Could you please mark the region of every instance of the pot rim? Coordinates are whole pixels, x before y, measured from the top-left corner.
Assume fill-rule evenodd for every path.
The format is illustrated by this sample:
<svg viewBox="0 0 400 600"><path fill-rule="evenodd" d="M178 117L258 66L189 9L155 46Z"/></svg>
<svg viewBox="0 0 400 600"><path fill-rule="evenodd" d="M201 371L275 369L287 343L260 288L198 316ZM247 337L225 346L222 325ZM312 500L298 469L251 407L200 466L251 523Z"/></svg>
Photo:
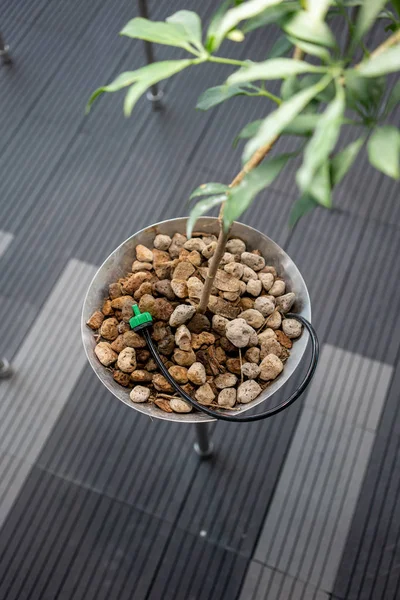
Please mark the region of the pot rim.
<svg viewBox="0 0 400 600"><path fill-rule="evenodd" d="M134 403L129 400L129 389L119 385L113 380L109 382L104 374L108 371L97 359L93 351L93 346L87 341L89 336L93 337L93 333L86 325L87 315L85 315L90 294L99 276L107 267L109 261L133 239L143 234L156 233L158 229L168 224L187 221L188 217L178 217L171 219L167 219L143 228L134 233L120 244L110 253L97 270L88 287L84 300L81 315L81 332L83 344L88 361L95 373L106 388L121 401L128 406L150 417L154 417L169 421L184 423L212 422L217 420L203 413L195 411L188 413L168 413L157 408L157 414L151 413L146 408L149 403ZM254 237L259 236L276 249L281 257L287 260L287 264L294 272L302 288L302 308L298 312L311 322L311 304L308 289L299 269L287 253L275 242L263 233L249 225L235 221L232 226L231 238L236 237L243 238L239 233L235 233L235 229L245 228L247 232L252 233ZM282 373L283 377L279 376L253 401L247 404L241 404L237 414L241 414L264 402L271 397L287 382L297 369L303 357L308 343L309 335L307 331L303 330L302 336L296 341L294 347L297 351L297 361L295 365L292 364L291 373L284 375L290 360L289 358ZM201 223L205 222L215 224L219 221L217 217L200 217L197 221L198 230L202 229ZM286 271L281 275L285 276ZM113 383L118 388L114 388ZM122 394L126 395L126 400Z"/></svg>

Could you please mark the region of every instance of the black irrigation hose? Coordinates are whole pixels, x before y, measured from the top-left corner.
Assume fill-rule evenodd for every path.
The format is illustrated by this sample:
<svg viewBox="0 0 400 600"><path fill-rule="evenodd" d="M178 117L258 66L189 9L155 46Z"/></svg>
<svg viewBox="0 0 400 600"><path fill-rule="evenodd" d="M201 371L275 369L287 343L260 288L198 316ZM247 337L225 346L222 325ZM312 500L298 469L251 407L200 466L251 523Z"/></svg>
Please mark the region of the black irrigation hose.
<svg viewBox="0 0 400 600"><path fill-rule="evenodd" d="M287 399L275 407L268 410L262 413L254 415L236 416L230 415L224 412L218 412L210 409L191 398L175 381L162 361L154 344L148 328L143 328L141 332L145 339L149 349L154 359L164 376L175 390L191 405L200 411L216 419L233 422L252 422L268 418L282 411L291 405L299 398L310 382L315 372L319 356L319 344L316 333L310 322L300 315L290 313L285 316L299 320L307 329L310 336L312 347L312 352L311 361L306 374L296 391Z"/></svg>

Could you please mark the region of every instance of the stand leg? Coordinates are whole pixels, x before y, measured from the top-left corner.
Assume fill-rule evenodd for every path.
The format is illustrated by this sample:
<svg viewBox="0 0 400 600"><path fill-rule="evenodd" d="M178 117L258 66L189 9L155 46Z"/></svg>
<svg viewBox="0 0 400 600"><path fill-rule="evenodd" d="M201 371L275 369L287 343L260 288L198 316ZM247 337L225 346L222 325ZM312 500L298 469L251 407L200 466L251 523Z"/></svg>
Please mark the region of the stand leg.
<svg viewBox="0 0 400 600"><path fill-rule="evenodd" d="M195 423L197 441L194 445L194 449L197 454L203 459L211 457L213 453L213 445L210 441L209 437L208 424L206 423Z"/></svg>
<svg viewBox="0 0 400 600"><path fill-rule="evenodd" d="M159 89L158 84L153 84L151 87L149 92L147 92L147 98L152 102L152 106L153 110L162 110L162 105L161 100L163 96L163 91ZM151 64L155 62L154 60L153 47L151 42L144 41L144 45L147 64ZM148 17L147 3L146 0L138 0L139 10L140 16L147 19Z"/></svg>
<svg viewBox="0 0 400 600"><path fill-rule="evenodd" d="M0 31L0 57L4 65L5 64L9 65L13 62L9 53L9 46L5 44L4 40Z"/></svg>
<svg viewBox="0 0 400 600"><path fill-rule="evenodd" d="M10 378L13 374L13 370L7 359L3 358L2 360L0 357L0 379L5 379Z"/></svg>

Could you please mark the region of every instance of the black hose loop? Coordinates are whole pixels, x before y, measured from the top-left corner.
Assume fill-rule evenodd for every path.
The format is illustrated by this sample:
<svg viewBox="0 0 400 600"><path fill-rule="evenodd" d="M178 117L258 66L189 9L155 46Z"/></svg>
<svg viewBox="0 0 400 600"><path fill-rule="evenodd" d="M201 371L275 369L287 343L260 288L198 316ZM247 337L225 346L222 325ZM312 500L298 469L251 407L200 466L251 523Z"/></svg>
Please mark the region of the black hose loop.
<svg viewBox="0 0 400 600"><path fill-rule="evenodd" d="M309 332L311 343L311 358L310 363L304 378L298 387L290 396L275 407L269 409L265 412L253 415L239 415L235 416L222 411L215 411L199 403L188 395L173 378L162 361L154 344L148 328L143 329L142 333L145 339L149 349L162 374L181 397L195 408L213 418L231 422L251 422L265 419L273 416L286 409L300 397L309 384L313 377L315 372L319 357L319 342L315 330L309 321L300 315L292 313L288 313L285 317L296 319L302 323Z"/></svg>

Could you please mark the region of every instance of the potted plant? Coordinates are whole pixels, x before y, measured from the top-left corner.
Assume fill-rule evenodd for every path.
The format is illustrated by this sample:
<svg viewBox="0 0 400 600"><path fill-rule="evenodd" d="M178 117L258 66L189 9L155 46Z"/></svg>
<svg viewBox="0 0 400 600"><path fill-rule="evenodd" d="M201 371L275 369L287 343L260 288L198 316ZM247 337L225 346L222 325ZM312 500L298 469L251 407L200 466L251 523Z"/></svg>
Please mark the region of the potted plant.
<svg viewBox="0 0 400 600"><path fill-rule="evenodd" d="M266 98L266 118L247 124L237 137L245 140L242 169L230 184L209 181L190 194L195 203L187 220L174 220L144 229L121 245L101 267L87 295L83 319L95 333L95 339L86 327L85 344L90 362L105 384L127 404L130 396L140 410L159 417L181 412L178 419L197 420L177 398L167 380L159 372L140 335L128 330L134 302L157 321L153 335L169 373L204 405L236 410L238 400L242 411L273 394L289 377L301 359L307 341L301 335L301 324L286 316L293 306L305 317L310 318L308 291L295 265L279 247L259 232L236 222L261 191L270 185L296 155L303 159L296 176L300 196L293 206L290 218L291 225L317 205L331 208L333 193L361 151L367 151L371 165L393 178L399 178L400 132L386 120L400 99L400 82L389 86L388 75L400 69L400 3L377 0L356 1L326 0L250 0L246 2L225 1L216 12L203 36L201 18L194 12L182 10L160 23L141 18L132 19L122 30L121 35L180 48L186 53L184 58L159 62L120 75L110 84L96 90L88 102L88 109L99 95L125 89L124 114L129 117L138 99L154 84L205 62L228 64L235 69L225 82L202 93L197 107L204 111L238 95ZM252 31L275 23L283 33L264 62L220 57L219 49L225 38L240 43ZM384 41L374 49L367 47L366 35L377 21L387 34ZM294 152L274 156L273 151L279 137L294 135ZM334 152L343 127L354 128L356 139L339 152ZM348 38L340 48L329 25L333 19L341 19ZM279 96L267 89L265 82L282 79ZM218 219L204 218L204 214L216 205L221 207Z"/></svg>

